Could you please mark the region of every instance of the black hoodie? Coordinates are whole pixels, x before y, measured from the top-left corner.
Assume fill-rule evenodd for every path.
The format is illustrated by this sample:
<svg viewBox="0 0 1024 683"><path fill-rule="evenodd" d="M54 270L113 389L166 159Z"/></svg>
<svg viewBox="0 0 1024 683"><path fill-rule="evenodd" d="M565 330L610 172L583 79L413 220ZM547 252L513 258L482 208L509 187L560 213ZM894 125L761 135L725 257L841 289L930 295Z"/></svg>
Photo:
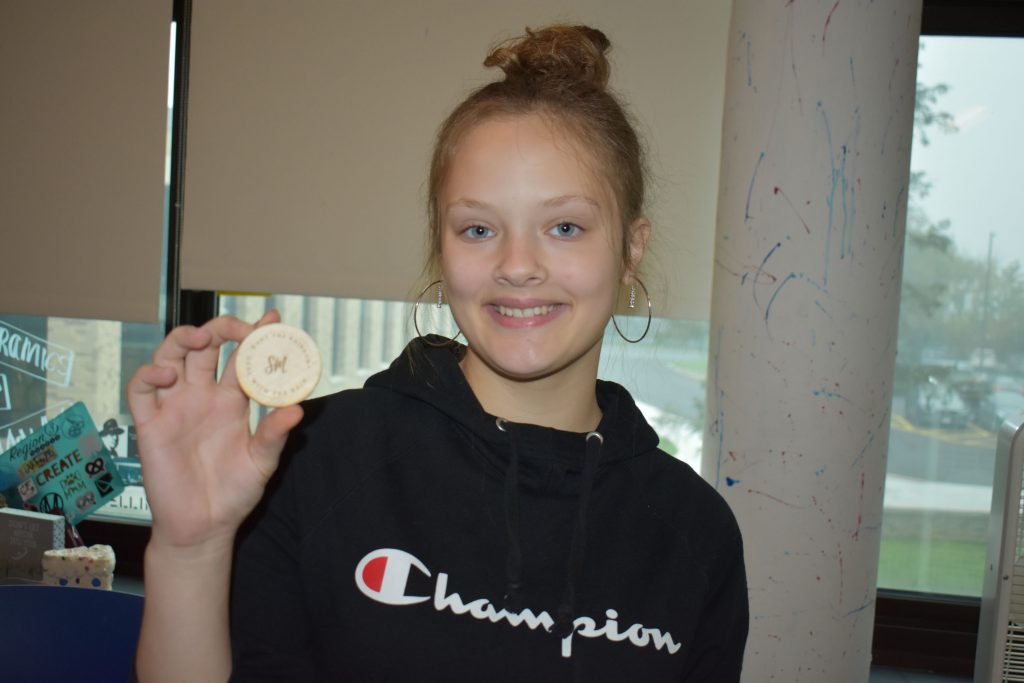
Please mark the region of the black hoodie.
<svg viewBox="0 0 1024 683"><path fill-rule="evenodd" d="M233 680L366 681L738 681L748 626L747 595L740 534L729 508L714 490L683 463L657 449L658 438L622 386L598 380L597 397L603 416L596 436L507 422L485 413L458 368L459 348L432 348L417 339L389 369L370 378L362 390L347 391L306 403L303 423L294 430L266 497L239 534L232 593Z"/></svg>

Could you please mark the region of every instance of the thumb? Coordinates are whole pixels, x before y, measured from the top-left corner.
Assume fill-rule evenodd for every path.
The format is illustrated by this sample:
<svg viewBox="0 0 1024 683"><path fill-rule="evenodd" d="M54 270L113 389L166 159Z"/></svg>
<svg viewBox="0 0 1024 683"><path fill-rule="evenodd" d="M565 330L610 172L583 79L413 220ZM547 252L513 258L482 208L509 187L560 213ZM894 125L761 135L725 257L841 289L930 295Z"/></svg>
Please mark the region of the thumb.
<svg viewBox="0 0 1024 683"><path fill-rule="evenodd" d="M289 433L301 420L303 416L303 410L298 404L277 409L265 416L260 422L253 437L250 450L253 463L267 481L278 467L280 456Z"/></svg>

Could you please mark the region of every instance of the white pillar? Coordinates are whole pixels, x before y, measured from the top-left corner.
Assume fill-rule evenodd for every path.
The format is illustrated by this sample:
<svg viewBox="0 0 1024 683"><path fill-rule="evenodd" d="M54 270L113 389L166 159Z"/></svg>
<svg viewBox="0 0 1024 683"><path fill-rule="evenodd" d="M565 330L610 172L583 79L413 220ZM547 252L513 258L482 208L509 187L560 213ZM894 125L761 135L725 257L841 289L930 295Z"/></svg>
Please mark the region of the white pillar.
<svg viewBox="0 0 1024 683"><path fill-rule="evenodd" d="M921 1L817 0L735 0L730 31L711 321L711 341L702 472L730 502L744 534L751 607L751 633L745 663L744 681L867 681L869 671L901 275Z"/></svg>

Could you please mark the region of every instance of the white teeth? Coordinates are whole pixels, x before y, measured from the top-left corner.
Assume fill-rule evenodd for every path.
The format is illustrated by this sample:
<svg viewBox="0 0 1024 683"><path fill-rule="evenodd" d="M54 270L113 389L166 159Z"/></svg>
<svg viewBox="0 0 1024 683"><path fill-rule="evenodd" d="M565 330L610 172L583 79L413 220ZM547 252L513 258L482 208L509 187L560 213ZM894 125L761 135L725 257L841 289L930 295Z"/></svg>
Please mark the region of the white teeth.
<svg viewBox="0 0 1024 683"><path fill-rule="evenodd" d="M498 312L503 316L508 317L525 318L544 315L553 310L554 306L540 306L529 308L513 308L502 306L497 306Z"/></svg>

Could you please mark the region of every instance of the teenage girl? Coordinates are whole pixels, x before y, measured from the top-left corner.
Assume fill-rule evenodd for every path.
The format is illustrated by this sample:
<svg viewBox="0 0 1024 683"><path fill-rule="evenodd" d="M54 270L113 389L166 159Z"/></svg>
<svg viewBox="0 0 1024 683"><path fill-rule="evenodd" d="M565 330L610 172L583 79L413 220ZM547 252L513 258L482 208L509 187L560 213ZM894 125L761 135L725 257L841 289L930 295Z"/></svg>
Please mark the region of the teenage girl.
<svg viewBox="0 0 1024 683"><path fill-rule="evenodd" d="M728 506L692 469L657 449L658 439L623 388L596 378L603 334L617 304L631 298L643 309L649 301L637 275L652 229L643 212L644 184L641 145L623 109L608 89L608 39L588 27L554 26L506 42L485 59L505 77L474 92L445 120L437 138L429 179L430 270L436 277L425 299L445 298L467 344L432 336L416 338L389 369L369 379L366 387L275 410L250 434L248 398L240 391L230 359L219 382L214 378L221 345L242 340L255 327L229 316L173 331L127 385L154 523L145 559L147 595L136 670L144 682L245 680L738 681L749 622L741 538ZM270 311L256 326L279 319Z"/></svg>

